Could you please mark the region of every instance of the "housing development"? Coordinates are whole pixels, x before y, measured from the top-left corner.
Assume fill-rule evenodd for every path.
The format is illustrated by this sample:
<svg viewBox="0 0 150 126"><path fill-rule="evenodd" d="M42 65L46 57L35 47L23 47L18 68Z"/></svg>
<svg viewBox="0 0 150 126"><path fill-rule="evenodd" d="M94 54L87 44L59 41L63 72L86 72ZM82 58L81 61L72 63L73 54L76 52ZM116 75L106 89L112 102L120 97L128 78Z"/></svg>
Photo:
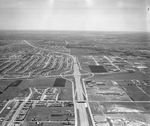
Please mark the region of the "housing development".
<svg viewBox="0 0 150 126"><path fill-rule="evenodd" d="M14 37L3 36L4 39L0 40L0 126L150 126L150 57L149 38L141 44L143 34L124 33L120 34L92 32L90 33L79 32L63 33L45 33L47 36L40 39L37 32L30 40L30 37L24 37L25 32L21 32L21 37L16 36Z"/></svg>

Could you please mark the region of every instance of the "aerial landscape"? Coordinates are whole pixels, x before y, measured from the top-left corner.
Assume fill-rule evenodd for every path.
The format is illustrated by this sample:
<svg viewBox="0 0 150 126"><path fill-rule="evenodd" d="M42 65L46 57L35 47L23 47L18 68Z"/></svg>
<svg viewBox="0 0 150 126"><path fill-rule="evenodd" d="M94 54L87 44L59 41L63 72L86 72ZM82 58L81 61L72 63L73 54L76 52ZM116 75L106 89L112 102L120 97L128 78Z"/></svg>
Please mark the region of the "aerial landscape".
<svg viewBox="0 0 150 126"><path fill-rule="evenodd" d="M149 43L150 39L147 33L127 33L83 32L35 32L30 36L31 32L20 32L10 31L12 32L1 31L0 50L0 125L5 126L85 126L150 126L150 50ZM146 37L145 41L143 41L143 37Z"/></svg>
<svg viewBox="0 0 150 126"><path fill-rule="evenodd" d="M150 126L150 9L150 0L0 0L0 126Z"/></svg>

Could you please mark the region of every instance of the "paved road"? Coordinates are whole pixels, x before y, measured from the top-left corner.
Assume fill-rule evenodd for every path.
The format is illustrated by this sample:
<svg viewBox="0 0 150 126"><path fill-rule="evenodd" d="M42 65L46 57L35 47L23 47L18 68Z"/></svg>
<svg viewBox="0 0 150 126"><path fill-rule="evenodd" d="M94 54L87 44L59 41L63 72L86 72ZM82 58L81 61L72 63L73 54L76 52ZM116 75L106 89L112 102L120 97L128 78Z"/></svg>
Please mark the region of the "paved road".
<svg viewBox="0 0 150 126"><path fill-rule="evenodd" d="M79 116L80 122L80 126L90 126L89 123L88 117L87 114L85 104L87 103L77 103L77 107L79 111L79 115L80 117Z"/></svg>
<svg viewBox="0 0 150 126"><path fill-rule="evenodd" d="M7 106L11 101L10 99L5 105L0 112L1 114L2 112Z"/></svg>
<svg viewBox="0 0 150 126"><path fill-rule="evenodd" d="M94 60L94 61L97 66L99 65L99 64L93 56L90 57Z"/></svg>
<svg viewBox="0 0 150 126"><path fill-rule="evenodd" d="M72 57L74 61L74 68L73 66L74 70L74 75L76 87L77 101L76 105L78 110L79 110L79 114L80 118L79 116L80 122L80 126L90 126L89 123L87 114L85 104L87 103L81 103L79 102L84 102L84 98L83 95L84 93L83 88L81 82L82 84L81 79L81 74L78 66L77 61L75 57Z"/></svg>
<svg viewBox="0 0 150 126"><path fill-rule="evenodd" d="M79 66L77 60L77 58L67 53L61 53L66 55L71 57L72 57L72 58L74 62L73 68L74 72L73 74L75 79L76 91L75 91L77 95L77 99L76 99L77 101L75 103L76 109L80 110L79 111L80 126L90 126L89 123L88 116L86 110L87 106L88 106L84 99L84 92L81 80L81 75ZM33 47L38 48L38 47L35 46L31 44L27 41L25 40L26 43ZM39 48L40 49L45 50L49 50L48 49L44 49L40 47ZM88 109L90 109L89 106Z"/></svg>
<svg viewBox="0 0 150 126"><path fill-rule="evenodd" d="M26 96L26 98L21 104L18 108L10 121L7 125L8 126L12 126L14 121L16 120L16 119L23 107L30 98L32 94L32 89L30 87L30 94L29 94L27 98Z"/></svg>
<svg viewBox="0 0 150 126"><path fill-rule="evenodd" d="M103 57L108 60L111 64L111 65L116 67L116 68L122 72L123 72L118 66L113 63L113 61L112 61L106 56Z"/></svg>

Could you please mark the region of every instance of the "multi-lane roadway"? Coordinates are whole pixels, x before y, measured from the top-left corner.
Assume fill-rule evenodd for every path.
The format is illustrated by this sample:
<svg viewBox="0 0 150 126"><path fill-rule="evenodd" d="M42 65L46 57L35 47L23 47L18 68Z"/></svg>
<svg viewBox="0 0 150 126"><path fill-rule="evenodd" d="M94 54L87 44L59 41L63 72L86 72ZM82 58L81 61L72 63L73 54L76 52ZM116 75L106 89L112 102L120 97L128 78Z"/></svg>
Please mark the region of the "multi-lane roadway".
<svg viewBox="0 0 150 126"><path fill-rule="evenodd" d="M73 66L72 66L74 73L72 74L74 78L75 81L74 82L75 88L76 86L74 93L75 91L74 95L76 95L74 100L76 112L76 116L78 116L76 121L75 126L94 126L94 122L93 121L91 125L91 122L88 120L92 120L94 119L90 119L88 118L92 118L92 114L91 112L89 116L89 113L86 111L91 109L90 108L87 100L89 98L86 98L87 95L85 93L83 83L81 76L80 69L81 69L79 65L78 61L76 57L67 53L61 53L66 55L68 55L66 56L72 57L73 61ZM25 103L24 101L17 110L12 119L10 120L9 125L13 124L13 123L18 115L22 108L29 99L32 94L32 90L31 93L28 98L25 99ZM27 44L33 47L38 48L26 41L25 41ZM48 50L49 49L44 49L40 47L40 49L44 50ZM78 114L77 115L77 110L80 113Z"/></svg>
<svg viewBox="0 0 150 126"><path fill-rule="evenodd" d="M91 126L91 124L89 122L89 118L92 118L90 117L92 116L88 117L89 116L87 112L87 109L91 109L89 108L88 107L86 99L86 96L82 85L83 85L81 81L81 76L80 69L78 65L78 63L76 57L72 56L74 62L74 66L73 67L74 73L73 73L75 81L75 85L76 89L75 90L76 94L76 98L75 101L76 99L75 105L76 103L76 108L79 112L78 119L80 120L77 120L77 124L75 125L80 126ZM80 121L80 125L79 123Z"/></svg>
<svg viewBox="0 0 150 126"><path fill-rule="evenodd" d="M76 113L79 117L76 118L80 120L76 120L76 126L92 126L90 122L89 124L89 118L91 118L91 114L90 117L87 112L87 109L90 110L88 103L89 102L85 100L87 99L83 88L83 83L81 81L81 76L79 64L78 65L77 59L76 57L67 53L61 53L66 55L72 57L73 61L73 67L72 67L74 71L73 75L74 77L75 83L74 83L76 88L75 90L76 98L73 100L75 100L74 104L75 102L76 110L80 111L79 112L79 115ZM31 44L27 41L25 41L25 42L33 47L35 47L35 46ZM39 49L43 49L44 48L39 47L41 48ZM46 49L44 49L44 50L48 50ZM93 120L92 118L91 120ZM93 125L94 126L94 122Z"/></svg>

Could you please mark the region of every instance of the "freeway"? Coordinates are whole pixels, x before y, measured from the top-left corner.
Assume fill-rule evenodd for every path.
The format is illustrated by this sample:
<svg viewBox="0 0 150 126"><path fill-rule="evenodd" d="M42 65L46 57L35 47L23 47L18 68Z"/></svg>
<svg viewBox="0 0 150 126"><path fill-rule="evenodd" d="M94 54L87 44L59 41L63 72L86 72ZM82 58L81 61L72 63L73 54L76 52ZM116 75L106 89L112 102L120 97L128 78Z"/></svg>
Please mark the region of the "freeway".
<svg viewBox="0 0 150 126"><path fill-rule="evenodd" d="M77 100L76 98L77 102L76 104L78 111L79 109L79 117L80 121L77 121L81 123L78 125L83 126L90 126L89 123L88 116L86 110L86 103L84 103L84 93L81 81L81 75L78 64L77 65L77 61L75 57L73 56L72 56L74 63L73 70L74 68L74 74L73 74L75 79L76 91L75 91L77 95Z"/></svg>
<svg viewBox="0 0 150 126"><path fill-rule="evenodd" d="M87 109L86 111L87 107L90 111L90 108L88 102L89 101L85 101L85 97L87 99L82 85L81 78L81 72L80 74L81 67L79 63L78 65L78 61L76 57L70 54L70 51L68 55L68 53L60 53L68 56L70 56L73 60L73 64L72 69L73 67L74 73L71 75L73 75L75 80L75 85L76 89L75 91L77 95L77 98L73 100L77 100L75 101L74 101L76 108L76 110L79 110L79 120L76 120L76 125L74 126L92 126L92 125L95 126L93 121L92 124L93 125L89 124L89 118L92 118L90 114L90 117L88 117L89 115L87 113ZM38 48L44 50L50 51L50 50L39 47L37 47L28 42L29 41L24 40L24 42L25 42L29 45L35 48ZM77 125L77 121L81 123ZM61 73L60 76L62 76ZM58 53L60 52L55 52ZM76 114L77 116L77 113Z"/></svg>
<svg viewBox="0 0 150 126"><path fill-rule="evenodd" d="M80 73L78 65L75 57L73 57L74 63L73 70L74 68L74 73L73 73L75 80L76 87L77 99L79 101L84 101L84 97L83 96L84 93L81 82L81 73Z"/></svg>
<svg viewBox="0 0 150 126"><path fill-rule="evenodd" d="M77 103L77 107L79 111L79 117L80 121L77 122L80 122L79 126L91 126L89 124L88 115L87 114L85 104L87 103Z"/></svg>

